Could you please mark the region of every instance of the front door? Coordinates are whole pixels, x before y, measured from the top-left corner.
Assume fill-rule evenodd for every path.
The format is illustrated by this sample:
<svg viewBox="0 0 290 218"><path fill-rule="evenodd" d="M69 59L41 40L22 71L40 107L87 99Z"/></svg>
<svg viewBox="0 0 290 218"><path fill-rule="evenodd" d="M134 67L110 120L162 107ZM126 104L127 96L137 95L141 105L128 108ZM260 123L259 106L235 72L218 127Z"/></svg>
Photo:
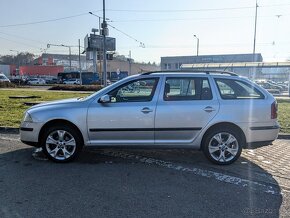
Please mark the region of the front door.
<svg viewBox="0 0 290 218"><path fill-rule="evenodd" d="M158 96L154 95L157 88L159 79L157 77L153 78L139 79L134 80L121 85L108 93L111 99L109 103L100 103L97 98L89 107L87 121L90 141L92 145L136 145L140 144L145 145L149 145L154 143L154 120L156 109L156 103Z"/></svg>

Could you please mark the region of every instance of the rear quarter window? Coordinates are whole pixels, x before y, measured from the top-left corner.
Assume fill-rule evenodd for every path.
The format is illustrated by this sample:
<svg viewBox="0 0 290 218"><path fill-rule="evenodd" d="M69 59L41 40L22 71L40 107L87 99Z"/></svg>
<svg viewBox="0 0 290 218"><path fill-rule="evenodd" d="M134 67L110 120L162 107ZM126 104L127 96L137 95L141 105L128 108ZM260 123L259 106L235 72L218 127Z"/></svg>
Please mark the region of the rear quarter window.
<svg viewBox="0 0 290 218"><path fill-rule="evenodd" d="M260 91L251 84L243 81L231 79L227 79L220 78L216 79L215 80L215 81L219 90L220 95L222 99L264 99L265 97Z"/></svg>

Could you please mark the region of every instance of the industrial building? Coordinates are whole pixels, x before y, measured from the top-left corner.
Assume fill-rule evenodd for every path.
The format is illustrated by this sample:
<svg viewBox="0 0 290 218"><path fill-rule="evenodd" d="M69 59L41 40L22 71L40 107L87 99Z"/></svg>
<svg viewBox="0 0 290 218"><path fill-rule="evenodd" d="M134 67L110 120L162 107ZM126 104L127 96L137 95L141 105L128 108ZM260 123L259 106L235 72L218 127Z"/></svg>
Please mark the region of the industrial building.
<svg viewBox="0 0 290 218"><path fill-rule="evenodd" d="M198 70L222 70L231 71L236 73L242 76L248 77L252 79L270 79L274 80L283 81L288 80L289 76L290 68L290 62L263 62L262 54L258 53L254 55L252 54L237 54L215 55L186 56L181 56L161 57L161 69L164 70L191 69Z"/></svg>
<svg viewBox="0 0 290 218"><path fill-rule="evenodd" d="M238 74L248 76L252 69L240 68L235 68L231 67L231 63L248 62L263 62L263 58L261 54L259 53L258 53L254 55L252 54L230 54L214 55L210 55L188 56L177 56L165 57L161 57L161 70L176 70L180 69L182 65L187 64L199 64L220 63L227 63L224 68L224 70L229 70L238 73Z"/></svg>

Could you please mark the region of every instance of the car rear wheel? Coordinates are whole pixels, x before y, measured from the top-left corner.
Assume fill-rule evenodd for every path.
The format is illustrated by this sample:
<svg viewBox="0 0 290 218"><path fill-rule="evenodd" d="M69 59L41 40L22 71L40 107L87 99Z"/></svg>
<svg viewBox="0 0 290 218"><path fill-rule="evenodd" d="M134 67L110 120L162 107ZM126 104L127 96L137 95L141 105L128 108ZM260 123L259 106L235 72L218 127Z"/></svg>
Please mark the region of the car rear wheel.
<svg viewBox="0 0 290 218"><path fill-rule="evenodd" d="M74 160L79 154L82 148L83 144L81 138L78 133L74 128L68 127L54 126L56 127L52 127L48 128L44 135L42 144L42 148L46 156L51 160L55 162L68 162Z"/></svg>
<svg viewBox="0 0 290 218"><path fill-rule="evenodd" d="M216 164L223 165L227 165L232 163L238 159L241 154L243 141L244 141L241 135L236 131L230 128L221 128L219 129L215 129L206 134L205 139L203 145L203 151L206 157L212 162Z"/></svg>

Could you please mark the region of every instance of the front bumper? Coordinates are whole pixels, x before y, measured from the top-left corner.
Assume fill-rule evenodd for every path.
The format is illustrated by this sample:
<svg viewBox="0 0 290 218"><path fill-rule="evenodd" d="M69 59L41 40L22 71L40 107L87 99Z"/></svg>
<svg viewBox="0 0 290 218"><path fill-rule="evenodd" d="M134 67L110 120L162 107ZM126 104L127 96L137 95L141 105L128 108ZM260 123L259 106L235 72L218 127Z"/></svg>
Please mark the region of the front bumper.
<svg viewBox="0 0 290 218"><path fill-rule="evenodd" d="M20 126L20 139L23 143L34 146L38 146L39 142L39 135L41 128L43 125L43 123L31 122L22 122Z"/></svg>

